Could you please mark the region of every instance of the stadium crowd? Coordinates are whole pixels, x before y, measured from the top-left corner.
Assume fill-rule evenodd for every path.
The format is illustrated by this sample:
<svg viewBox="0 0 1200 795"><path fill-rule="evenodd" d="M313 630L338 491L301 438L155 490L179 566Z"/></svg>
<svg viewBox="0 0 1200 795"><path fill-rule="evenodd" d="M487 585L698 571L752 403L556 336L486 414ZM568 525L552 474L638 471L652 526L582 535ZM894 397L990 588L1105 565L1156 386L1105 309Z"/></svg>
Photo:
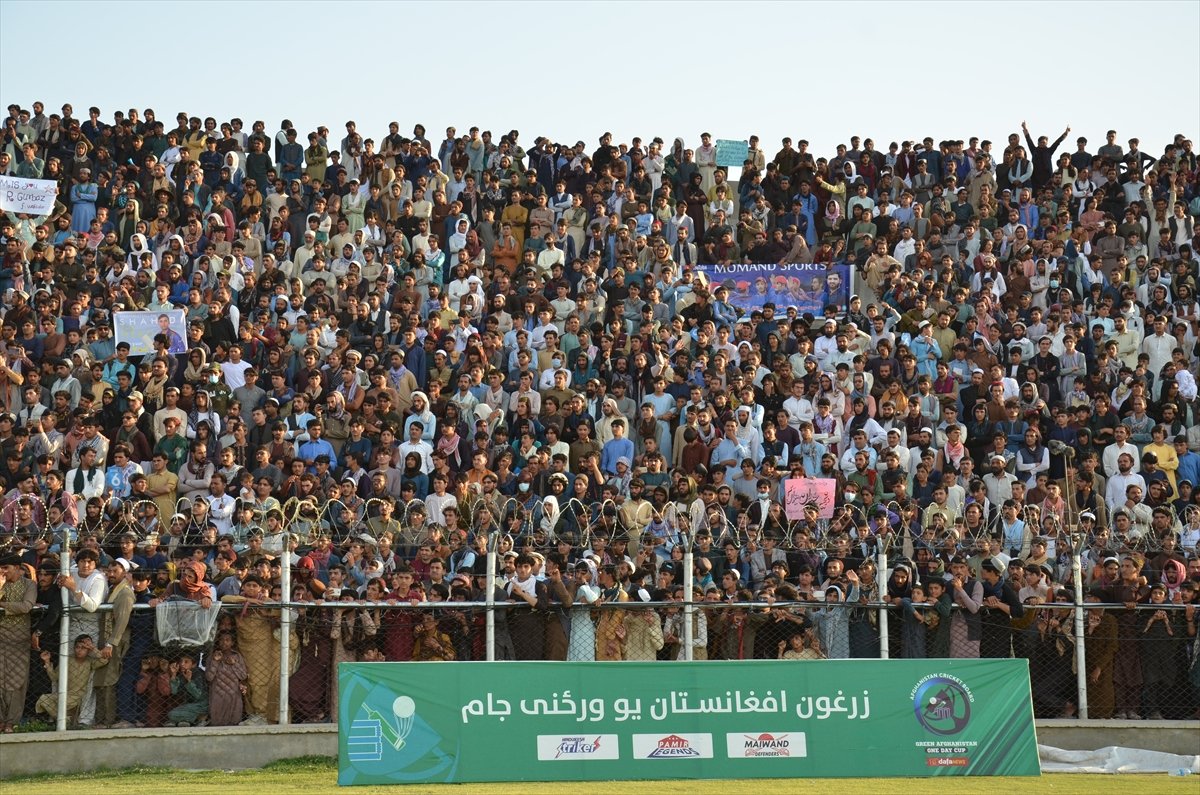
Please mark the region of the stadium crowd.
<svg viewBox="0 0 1200 795"><path fill-rule="evenodd" d="M0 147L0 174L58 182L58 202L49 216L1 218L0 476L5 490L0 545L0 732L56 712L59 617L70 604L69 722L84 727L265 723L277 718L281 609L292 615L292 720L329 720L339 660L483 659L483 613L422 603L499 600L497 655L503 659L682 659L683 615L675 604L683 601L683 536L695 536L696 659L878 657L881 604L889 607L888 646L893 657L1028 656L1039 716L1076 715L1073 630L1061 604L1073 602L1070 529L1080 528L1088 601L1086 637L1090 717L1183 717L1196 714L1200 446L1196 229L1200 200L1194 144L1181 135L1152 153L1108 130L1103 144L1015 131L1002 140L851 141L820 157L789 138L772 154L753 136L737 183L730 182L707 132L693 150L681 138L568 143L473 128L431 141L422 125L367 138L350 120L336 133L181 114L166 124L151 111L54 113L10 104ZM747 314L706 265L848 264L860 293L815 313L769 302ZM214 640L200 649L171 647L155 614L183 603L217 611ZM114 312L160 313L152 354L114 341ZM834 480L832 518L812 503L790 518L784 504L789 479ZM483 576L489 542L501 553L497 582ZM889 548L889 571L875 571L878 548ZM185 333L170 329L172 311L184 311Z"/></svg>

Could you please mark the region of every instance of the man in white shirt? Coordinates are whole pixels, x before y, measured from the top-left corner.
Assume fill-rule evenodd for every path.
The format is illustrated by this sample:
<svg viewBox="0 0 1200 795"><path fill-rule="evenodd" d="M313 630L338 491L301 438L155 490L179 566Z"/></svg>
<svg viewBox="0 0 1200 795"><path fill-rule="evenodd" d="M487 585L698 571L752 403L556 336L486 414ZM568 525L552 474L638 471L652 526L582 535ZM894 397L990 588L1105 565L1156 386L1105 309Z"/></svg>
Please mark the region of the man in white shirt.
<svg viewBox="0 0 1200 795"><path fill-rule="evenodd" d="M1012 499L1012 485L1017 482L1017 478L1005 469L1007 461L1002 455L996 454L991 457L990 464L991 469L982 479L987 490L989 502L996 505L1001 505L1007 500Z"/></svg>
<svg viewBox="0 0 1200 795"><path fill-rule="evenodd" d="M1149 372L1156 377L1160 374L1163 366L1172 359L1172 352L1178 345L1178 341L1172 336L1166 333L1167 321L1165 316L1155 317L1153 323L1154 333L1146 337L1143 341L1141 351L1150 357Z"/></svg>
<svg viewBox="0 0 1200 795"><path fill-rule="evenodd" d="M216 527L218 535L227 534L231 531L236 500L225 492L226 484L225 476L216 472L210 479L209 486L209 493L206 497L209 507L208 514L209 522Z"/></svg>
<svg viewBox="0 0 1200 795"><path fill-rule="evenodd" d="M555 264L563 265L565 260L565 255L562 249L557 248L556 243L557 241L554 233L550 232L545 235L544 240L546 247L538 254L537 261L537 266L544 279L550 273L551 267Z"/></svg>
<svg viewBox="0 0 1200 795"><path fill-rule="evenodd" d="M792 396L783 402L783 407L788 415L788 424L798 430L802 422L811 422L815 414L813 403L805 396L805 386L802 380L797 378L792 384Z"/></svg>
<svg viewBox="0 0 1200 795"><path fill-rule="evenodd" d="M101 615L97 612L106 599L108 590L107 576L99 568L99 555L95 549L84 547L76 553L73 574L59 576L58 584L70 592L71 606L81 607L84 613L71 613L71 633L73 637L85 634L91 637L94 643L99 643ZM86 727L92 723L95 711L94 691L89 686L84 701L80 707L78 722Z"/></svg>
<svg viewBox="0 0 1200 795"><path fill-rule="evenodd" d="M1129 453L1123 451L1118 458L1118 470L1110 476L1106 488L1105 500L1110 512L1127 502L1127 490L1131 487L1136 487L1140 489L1139 494L1145 492L1145 480L1133 469L1137 458Z"/></svg>
<svg viewBox="0 0 1200 795"><path fill-rule="evenodd" d="M253 366L242 359L242 349L240 345L234 344L229 349L229 359L220 365L225 382L231 391L240 388L245 385L245 372Z"/></svg>
<svg viewBox="0 0 1200 795"><path fill-rule="evenodd" d="M892 452L896 454L899 468L907 474L911 474L912 470L910 465L911 459L910 449L902 443L900 428L892 427L887 430L887 443L880 452L878 459L878 470L881 472L887 469L885 458L887 453Z"/></svg>
<svg viewBox="0 0 1200 795"><path fill-rule="evenodd" d="M825 322L822 335L816 338L814 345L814 353L822 370L826 372L833 372L835 363L830 359L838 348L835 334L837 323L832 319Z"/></svg>
<svg viewBox="0 0 1200 795"><path fill-rule="evenodd" d="M409 426L409 439L399 446L399 455L402 465L409 452L414 452L418 455L422 472L427 475L433 470L432 457L433 449L431 445L423 440L424 424L419 421L414 421Z"/></svg>
<svg viewBox="0 0 1200 795"><path fill-rule="evenodd" d="M1139 451L1136 445L1128 442L1129 431L1127 426L1120 424L1114 428L1114 436L1115 442L1104 449L1102 456L1102 462L1106 477L1113 478L1119 471L1119 457L1125 453L1131 457L1131 471L1135 473L1141 471L1138 464L1139 456ZM1124 499L1122 490L1122 501Z"/></svg>

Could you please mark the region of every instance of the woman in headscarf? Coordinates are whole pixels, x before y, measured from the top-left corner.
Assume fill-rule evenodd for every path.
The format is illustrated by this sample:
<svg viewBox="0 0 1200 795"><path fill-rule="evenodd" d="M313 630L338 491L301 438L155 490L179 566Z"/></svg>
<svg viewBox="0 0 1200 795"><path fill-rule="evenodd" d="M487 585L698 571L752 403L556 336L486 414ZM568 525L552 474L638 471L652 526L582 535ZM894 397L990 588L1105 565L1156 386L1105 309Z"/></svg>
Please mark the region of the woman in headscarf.
<svg viewBox="0 0 1200 795"><path fill-rule="evenodd" d="M591 359L587 351L582 347L572 350L569 355L573 360L571 369L570 382L575 384L582 385L586 384L597 375L595 368L591 365Z"/></svg>
<svg viewBox="0 0 1200 795"><path fill-rule="evenodd" d="M442 423L435 447L436 450L445 453L448 465L454 473L462 473L471 466L469 446L465 444L463 437L459 435L458 425L447 416L447 420ZM449 406L447 412L449 415Z"/></svg>
<svg viewBox="0 0 1200 795"><path fill-rule="evenodd" d="M240 188L245 178L245 172L241 160L241 155L236 151L230 151L225 155L224 162L224 167L229 169L229 181L236 190L240 193Z"/></svg>
<svg viewBox="0 0 1200 795"><path fill-rule="evenodd" d="M212 585L204 581L207 571L207 566L202 562L194 560L187 560L180 564L178 580L174 581L168 586L164 598L168 599L172 597L195 602L205 609L211 606L215 594L215 590Z"/></svg>
<svg viewBox="0 0 1200 795"><path fill-rule="evenodd" d="M823 372L819 377L819 387L814 402L824 398L829 399L831 412L835 417L844 417L848 415L847 408L846 394L834 385L832 374Z"/></svg>
<svg viewBox="0 0 1200 795"><path fill-rule="evenodd" d="M472 228L467 231L465 243L461 249L466 251L470 263L477 268L481 268L486 262L486 253L483 245L476 230Z"/></svg>
<svg viewBox="0 0 1200 795"><path fill-rule="evenodd" d="M415 452L410 452L405 455L402 473L402 482L413 484L416 498L423 501L429 492L428 476L423 473L421 466L421 456Z"/></svg>
<svg viewBox="0 0 1200 795"><path fill-rule="evenodd" d="M909 564L905 561L896 563L887 581L884 601L899 608L906 599L911 600L913 588L915 584ZM897 657L913 656L913 649L905 648L902 638L907 640L904 630L908 622L903 619L901 612L897 611L889 616L889 627L889 647Z"/></svg>
<svg viewBox="0 0 1200 795"><path fill-rule="evenodd" d="M212 436L220 436L221 420L219 413L212 408L209 393L201 389L197 391L193 402L193 406L188 416L188 426L186 432L187 438L192 439L196 438L198 425L203 422L208 424ZM210 455L215 452L210 450Z"/></svg>

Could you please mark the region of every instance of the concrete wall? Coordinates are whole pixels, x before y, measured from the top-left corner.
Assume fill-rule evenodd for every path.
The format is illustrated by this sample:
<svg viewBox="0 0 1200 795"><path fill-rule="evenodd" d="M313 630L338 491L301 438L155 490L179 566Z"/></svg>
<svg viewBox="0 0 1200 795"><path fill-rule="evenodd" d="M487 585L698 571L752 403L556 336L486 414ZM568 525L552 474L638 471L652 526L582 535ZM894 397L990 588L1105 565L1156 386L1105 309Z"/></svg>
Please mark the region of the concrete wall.
<svg viewBox="0 0 1200 795"><path fill-rule="evenodd" d="M1127 720L1083 721L1064 719L1036 721L1037 738L1040 744L1067 750L1092 750L1112 746L1149 750L1182 755L1195 755L1200 752L1200 721L1133 721Z"/></svg>
<svg viewBox="0 0 1200 795"><path fill-rule="evenodd" d="M227 727L198 729L182 728L110 730L59 733L51 732L4 735L0 738L0 778L41 773L74 773L103 768L118 769L134 765L165 766L182 769L213 769L222 770L258 767L277 760L312 755L333 757L337 755L337 728L331 724L290 726Z"/></svg>
<svg viewBox="0 0 1200 795"><path fill-rule="evenodd" d="M0 736L0 778L41 773L74 773L103 768L120 768L136 765L165 765L181 769L237 769L260 766L276 760L310 755L337 756L337 730L332 724L289 726L110 730L85 732L12 734ZM1113 745L1181 754L1197 754L1200 721L1095 721L1050 720L1037 722L1038 743L1070 750L1093 750Z"/></svg>

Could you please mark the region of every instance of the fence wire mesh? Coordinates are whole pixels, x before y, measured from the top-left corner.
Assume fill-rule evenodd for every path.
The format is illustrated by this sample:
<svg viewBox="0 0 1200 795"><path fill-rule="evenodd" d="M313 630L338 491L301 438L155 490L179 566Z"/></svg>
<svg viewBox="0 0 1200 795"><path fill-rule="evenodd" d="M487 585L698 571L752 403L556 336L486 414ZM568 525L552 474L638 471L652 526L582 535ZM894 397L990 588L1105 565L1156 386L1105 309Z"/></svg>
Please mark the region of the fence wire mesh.
<svg viewBox="0 0 1200 795"><path fill-rule="evenodd" d="M490 608L482 562L447 573L441 559L412 548L414 566L353 561L316 576L295 565L286 602L278 566L265 562L217 577L212 605L181 597L184 562L137 579L122 631L110 595L89 606L68 595L65 611L54 571L45 567L26 586L36 607L24 616L12 604L19 588L9 580L1 590L5 724L23 730L53 727L58 709L61 666L65 665L67 724L71 729L327 722L336 714L338 663L355 661L651 661L758 659L806 661L870 658L1018 657L1029 660L1032 700L1037 718L1070 717L1179 720L1200 717L1200 650L1196 591L1187 562L1167 542L1154 553L1114 547L1102 532L1077 545L1083 605L1075 605L1073 546L1065 536L1009 562L1001 541L989 535L940 547L881 532L861 541L847 533L801 527L790 539L730 531L696 540L691 605L687 605L681 543L662 551L649 537L638 550L602 533L589 534L588 557L524 555L529 545L501 538ZM875 555L890 553L885 573L876 572ZM59 638L65 630L68 642L60 655ZM1079 682L1082 646L1085 687Z"/></svg>

